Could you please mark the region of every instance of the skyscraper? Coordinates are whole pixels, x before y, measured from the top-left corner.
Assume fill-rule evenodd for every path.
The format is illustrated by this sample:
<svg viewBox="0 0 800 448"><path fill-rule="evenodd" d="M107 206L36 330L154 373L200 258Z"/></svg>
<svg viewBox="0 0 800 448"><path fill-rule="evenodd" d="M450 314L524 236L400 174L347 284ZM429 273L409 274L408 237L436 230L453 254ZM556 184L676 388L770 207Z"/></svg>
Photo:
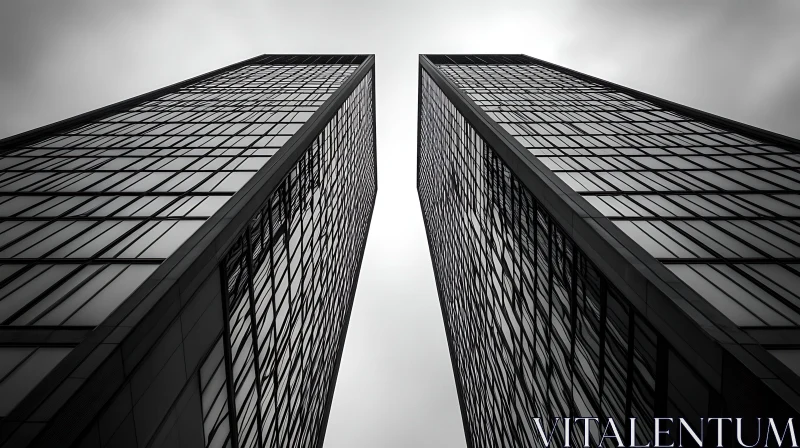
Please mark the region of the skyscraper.
<svg viewBox="0 0 800 448"><path fill-rule="evenodd" d="M673 103L523 55L421 55L419 77L418 188L469 446L517 447L541 446L532 418L574 417L627 418L683 417L690 421L705 417L792 417L800 411L800 228L796 219L800 217L800 142ZM652 440L652 424L636 434L640 444ZM575 430L571 446L583 446L583 435Z"/></svg>
<svg viewBox="0 0 800 448"><path fill-rule="evenodd" d="M375 152L374 57L357 55L263 55L105 108L0 141L0 398L0 447L199 447L321 446L377 188Z"/></svg>

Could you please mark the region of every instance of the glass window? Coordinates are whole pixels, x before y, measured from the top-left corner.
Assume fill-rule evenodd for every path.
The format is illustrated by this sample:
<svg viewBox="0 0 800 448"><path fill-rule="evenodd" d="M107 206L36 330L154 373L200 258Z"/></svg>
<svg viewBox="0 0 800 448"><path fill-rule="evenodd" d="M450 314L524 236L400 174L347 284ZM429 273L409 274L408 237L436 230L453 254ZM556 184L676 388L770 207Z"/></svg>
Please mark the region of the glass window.
<svg viewBox="0 0 800 448"><path fill-rule="evenodd" d="M695 266L687 265L666 265L669 269L696 291L707 301L735 323L740 326L762 326L766 323L754 313L729 295L723 290L719 288L711 281L696 270ZM784 322L787 321L779 316L772 316Z"/></svg>
<svg viewBox="0 0 800 448"><path fill-rule="evenodd" d="M0 402L0 417L7 415L72 349L68 347L43 347L39 348L19 347L0 347L0 394L3 398Z"/></svg>
<svg viewBox="0 0 800 448"><path fill-rule="evenodd" d="M760 255L758 251L741 240L723 231L717 226L725 223L715 223L693 220L691 221L679 221L673 223L677 228L685 232L691 237L710 249L718 256L725 258L758 257Z"/></svg>
<svg viewBox="0 0 800 448"><path fill-rule="evenodd" d="M777 358L794 372L800 375L800 349L772 349L768 350L771 354Z"/></svg>
<svg viewBox="0 0 800 448"><path fill-rule="evenodd" d="M5 217L13 216L18 213L24 210L51 199L48 197L22 196L0 196L0 216Z"/></svg>
<svg viewBox="0 0 800 448"><path fill-rule="evenodd" d="M702 265L667 265L670 269L703 297L739 326L796 325L800 322L800 315L775 297L746 279L730 266Z"/></svg>
<svg viewBox="0 0 800 448"><path fill-rule="evenodd" d="M158 265L123 265L119 266L111 265L102 271L100 275L95 276L92 280L98 279L90 288L83 288L70 296L66 301L39 320L41 325L54 324L89 326L98 325L154 271Z"/></svg>
<svg viewBox="0 0 800 448"><path fill-rule="evenodd" d="M667 223L655 221L612 221L630 237L656 258L682 258L711 257L710 253L683 235L671 228Z"/></svg>

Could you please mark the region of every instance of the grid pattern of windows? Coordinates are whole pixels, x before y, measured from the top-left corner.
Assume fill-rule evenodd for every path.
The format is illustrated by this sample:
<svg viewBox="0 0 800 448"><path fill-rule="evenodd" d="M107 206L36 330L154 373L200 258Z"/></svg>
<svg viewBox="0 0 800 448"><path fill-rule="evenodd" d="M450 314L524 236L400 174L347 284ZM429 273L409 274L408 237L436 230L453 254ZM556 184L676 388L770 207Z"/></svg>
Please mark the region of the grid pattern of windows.
<svg viewBox="0 0 800 448"><path fill-rule="evenodd" d="M544 66L524 63L455 65L440 57L438 68L517 141L633 239L740 327L800 325L800 204L800 155L788 149L765 143L692 119L610 88Z"/></svg>
<svg viewBox="0 0 800 448"><path fill-rule="evenodd" d="M374 140L373 72L369 72L252 219L227 255L222 266L227 307L233 412L239 447L316 447L322 434L328 396L331 391L339 344L342 340L377 187L375 175Z"/></svg>
<svg viewBox="0 0 800 448"><path fill-rule="evenodd" d="M543 446L532 418L539 417L545 422L557 416L588 416L624 420L632 416L648 421L655 416L680 416L690 420L709 415L715 394L586 257L465 118L461 115L424 69L421 74L420 133L418 188L457 378L468 437L474 447L516 447ZM653 439L647 428L637 429L637 442L642 445ZM574 430L572 446L583 446L583 433ZM564 446L559 432L552 445ZM595 427L590 438L596 443L599 436Z"/></svg>
<svg viewBox="0 0 800 448"><path fill-rule="evenodd" d="M230 448L232 444L230 436L230 425L226 370L224 360L224 343L221 337L215 345L213 349L200 368L199 375L204 434L207 448Z"/></svg>
<svg viewBox="0 0 800 448"><path fill-rule="evenodd" d="M358 65L248 65L204 80L107 117L7 152L0 160L0 325L97 325L165 259L253 175L286 142L355 69Z"/></svg>
<svg viewBox="0 0 800 448"><path fill-rule="evenodd" d="M7 149L0 158L0 327L13 329L22 326L42 328L63 327L91 329L111 314L151 273L229 199L275 154L355 71L359 64L272 64L254 63L234 68L103 116ZM13 388L0 410L1 418L69 351L69 347L28 348L32 360L48 356L52 362L39 361L41 374L22 374L34 361L26 361L0 376L0 388ZM0 342L0 365L10 365L21 349L3 344L42 345L41 338L33 342L17 338Z"/></svg>

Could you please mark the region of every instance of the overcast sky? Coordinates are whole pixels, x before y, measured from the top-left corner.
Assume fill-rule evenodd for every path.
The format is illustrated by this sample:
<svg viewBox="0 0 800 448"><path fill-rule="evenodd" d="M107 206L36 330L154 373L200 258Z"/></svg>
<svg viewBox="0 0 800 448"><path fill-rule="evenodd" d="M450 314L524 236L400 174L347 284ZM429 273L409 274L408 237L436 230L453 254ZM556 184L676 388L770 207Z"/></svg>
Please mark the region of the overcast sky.
<svg viewBox="0 0 800 448"><path fill-rule="evenodd" d="M419 53L524 53L717 114L799 138L800 131L800 1L699 1L523 1L349 0L343 1L169 0L3 0L0 15L0 138L118 101L261 53L376 53L379 187L378 196L327 432L325 448L396 447L464 447L464 438L450 363L415 186L417 69Z"/></svg>

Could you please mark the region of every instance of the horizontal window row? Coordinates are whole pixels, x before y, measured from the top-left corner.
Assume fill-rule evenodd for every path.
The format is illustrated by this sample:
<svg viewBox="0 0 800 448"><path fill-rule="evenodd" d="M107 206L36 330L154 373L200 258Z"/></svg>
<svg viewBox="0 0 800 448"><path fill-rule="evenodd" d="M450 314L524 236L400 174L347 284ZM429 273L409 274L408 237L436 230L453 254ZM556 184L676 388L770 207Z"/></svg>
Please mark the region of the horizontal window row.
<svg viewBox="0 0 800 448"><path fill-rule="evenodd" d="M257 171L268 161L270 157L193 157L137 157L97 158L88 157L60 158L56 157L28 158L23 162L18 163L15 167L6 169L5 172L50 172L54 173L63 172L117 172L121 171L158 172L180 171L184 172L219 171Z"/></svg>
<svg viewBox="0 0 800 448"><path fill-rule="evenodd" d="M301 109L293 109L293 111L247 112L238 111L232 112L170 112L140 111L124 112L112 115L101 120L101 122L92 126L102 126L102 123L162 123L166 122L175 123L228 123L252 125L259 125L269 123L274 123L298 121L306 121L309 117L308 112ZM307 96L306 100L314 102L323 102L329 98L331 94L323 93L317 94L301 94ZM96 131L97 127L80 127L81 133L89 129ZM299 114L303 114L306 118L301 120L297 119Z"/></svg>
<svg viewBox="0 0 800 448"><path fill-rule="evenodd" d="M492 119L498 122L512 122L537 123L547 128L546 124L548 123L560 130L558 123L591 122L660 122L664 121L675 122L688 126L697 133L712 132L720 132L720 130L703 123L688 121L679 115L669 111L654 110L652 111L609 111L587 112L578 111L570 112L541 112L525 111L503 112L486 112ZM473 94L471 98L477 101L493 99L491 95ZM525 94L515 94L511 96L524 96ZM558 135L561 132L553 132Z"/></svg>
<svg viewBox="0 0 800 448"><path fill-rule="evenodd" d="M581 101L633 101L637 99L597 86L587 87L578 85L562 84L544 85L536 80L526 83L505 83L501 82L494 85L481 84L477 85L459 83L462 90L469 92L474 101L507 103L520 103L560 100Z"/></svg>
<svg viewBox="0 0 800 448"><path fill-rule="evenodd" d="M8 153L12 155L22 155L45 148L55 150L46 154L58 155L60 151L65 151L84 150L154 148L168 150L175 148L185 148L190 147L199 149L208 148L247 148L254 146L258 148L269 147L280 147L300 128L300 124L282 127L283 134L218 136L208 135L200 132L192 134L165 136L159 136L139 134L132 134L128 136L111 135L103 136L93 136L75 135L51 144L30 145L31 149L23 149Z"/></svg>
<svg viewBox="0 0 800 448"><path fill-rule="evenodd" d="M668 149L665 154L655 157L651 155L643 156L629 155L625 156L613 155L606 155L586 157L577 155L565 157L554 157L538 156L537 158L553 171L606 171L629 170L697 170L708 169L719 170L742 169L755 169L800 168L800 159L797 154L787 155L770 154L766 155L750 155L746 154L736 155L669 155Z"/></svg>
<svg viewBox="0 0 800 448"><path fill-rule="evenodd" d="M723 258L727 259L746 258L800 258L800 228L797 221L772 221L754 220L746 221L733 219L716 221L687 220L669 221L632 221L614 220L614 224L621 229L638 244L647 250L650 254L659 259L686 258Z"/></svg>
<svg viewBox="0 0 800 448"><path fill-rule="evenodd" d="M560 151L567 155L575 154L572 150L591 149L586 155L608 155L615 154L612 150L620 148L634 148L648 150L652 148L666 148L677 154L723 155L778 153L789 153L789 151L773 146L734 142L724 143L697 138L689 135L622 134L590 135L575 135L570 136L560 135L547 136L533 135L515 135L516 140L535 154L548 155L561 155ZM649 155L646 151L643 155Z"/></svg>
<svg viewBox="0 0 800 448"><path fill-rule="evenodd" d="M696 171L618 172L605 171L597 172L560 172L556 173L565 183L578 193L605 192L639 192L662 191L668 192L693 191L723 191L727 192L744 191L800 191L800 171L787 169L774 170L728 171L714 171L708 170Z"/></svg>
<svg viewBox="0 0 800 448"><path fill-rule="evenodd" d="M284 83L259 83L251 82L240 86L230 85L225 86L205 85L197 85L183 89L179 92L155 99L150 101L191 103L204 102L278 102L285 103L289 102L300 103L312 101L317 101L316 93L321 93L334 88L335 84L331 83L326 86L321 85L309 86L305 89L301 86L292 88Z"/></svg>
<svg viewBox="0 0 800 448"><path fill-rule="evenodd" d="M0 270L0 325L97 326L141 284L159 265L153 264L1 264Z"/></svg>
<svg viewBox="0 0 800 448"><path fill-rule="evenodd" d="M258 147L251 145L247 147L198 147L178 145L166 147L159 146L153 147L138 147L132 146L127 148L115 145L111 148L83 148L61 149L37 149L27 148L9 153L8 157L35 157L50 156L47 158L62 158L66 159L88 157L107 157L111 158L138 157L145 157L149 156L178 158L185 157L266 157L274 155L288 139L283 136L278 136L270 139L269 144L276 146ZM196 137L189 137L190 140L196 140Z"/></svg>
<svg viewBox="0 0 800 448"><path fill-rule="evenodd" d="M743 138L732 132L716 131L703 128L691 122L621 122L553 122L549 123L525 122L508 120L509 116L522 112L486 112L494 119L512 136L523 135L537 135L542 136L563 135L567 136L582 135L649 135L653 134L666 136L675 135L683 136L700 144L715 145L734 145L749 144L752 140Z"/></svg>
<svg viewBox="0 0 800 448"><path fill-rule="evenodd" d="M306 94L329 93L336 89L318 88L296 89L298 93L279 93L275 91L266 92L259 89L244 89L231 91L224 89L206 89L196 90L194 93L190 90L176 98L159 98L143 102L131 111L152 111L168 108L174 111L184 111L188 109L209 112L214 111L221 112L238 111L242 112L273 111L289 112L296 111L308 111L308 108L317 105L322 101L310 99L302 100L298 99L299 95ZM273 105L278 102L280 106Z"/></svg>
<svg viewBox="0 0 800 448"><path fill-rule="evenodd" d="M242 98L258 98L260 94L276 92L283 92L283 96L279 97L282 102L292 98L297 94L305 93L310 94L328 93L335 91L351 73L340 73L334 75L327 80L311 79L304 79L295 74L293 79L271 81L254 79L244 79L240 82L225 82L219 83L211 80L185 87L178 93L156 99L164 101L173 101L190 98L186 101L204 101L210 98L218 101Z"/></svg>
<svg viewBox="0 0 800 448"><path fill-rule="evenodd" d="M587 112L613 110L617 112L644 113L659 111L648 103L641 102L637 103L630 102L622 104L616 104L614 108L609 104L589 104L586 102L566 101L556 102L552 101L550 102L541 102L533 104L490 103L482 102L477 102L477 105L486 112L505 112L518 113L525 112L548 113L562 113ZM750 145L757 144L757 142L750 140ZM743 139L738 134L736 138Z"/></svg>
<svg viewBox="0 0 800 448"><path fill-rule="evenodd" d="M535 102L527 101L523 102L503 101L505 102L495 101L491 102L483 101L476 102L485 112L518 112L522 111L539 112L570 112L579 111L583 112L606 111L651 112L658 109L651 103L644 101L634 101L636 100L622 101L609 100L601 101L571 100L562 99L564 100L543 100ZM475 92L467 91L466 93L470 96Z"/></svg>
<svg viewBox="0 0 800 448"><path fill-rule="evenodd" d="M195 123L191 122L167 123L124 123L93 125L90 127L80 128L72 131L66 136L52 140L41 146L50 147L69 147L80 146L85 142L89 143L93 140L97 140L101 137L135 135L155 136L199 135L206 136L265 135L293 135L313 113L309 112L292 112L288 118L289 123Z"/></svg>
<svg viewBox="0 0 800 448"><path fill-rule="evenodd" d="M0 248L0 258L96 258L166 258L174 251L203 224L203 220L120 220L78 221L58 220L53 222L41 221L0 221L0 240L4 242Z"/></svg>
<svg viewBox="0 0 800 448"><path fill-rule="evenodd" d="M8 166L0 167L8 172L21 171L167 171L257 171L269 160L269 156L233 157L200 157L194 156L172 157L149 157L131 156L109 157L64 157L53 156L49 157L5 157L0 160L0 164Z"/></svg>
<svg viewBox="0 0 800 448"><path fill-rule="evenodd" d="M35 196L15 195L13 196L0 196L0 219L12 217L21 219L35 217L39 218L72 217L94 218L113 217L170 217L174 218L185 217L209 217L228 200L229 195L219 196L155 196L151 195L139 196Z"/></svg>
<svg viewBox="0 0 800 448"><path fill-rule="evenodd" d="M669 264L668 268L697 292L706 300L736 324L743 327L756 326L800 326L800 298L797 294L800 289L799 265L757 264L737 264L727 265L705 264Z"/></svg>
<svg viewBox="0 0 800 448"><path fill-rule="evenodd" d="M548 85L567 85L571 87L578 87L606 89L604 86L569 75L540 65L528 64L516 64L512 65L498 64L480 65L439 65L440 70L450 75L474 82L480 85L492 84L493 86L514 87L522 87L539 83L544 83ZM609 94L619 98L628 98L626 93L615 91L609 91Z"/></svg>
<svg viewBox="0 0 800 448"><path fill-rule="evenodd" d="M303 73L299 72L289 73L284 77L274 75L270 78L263 76L243 76L235 74L239 79L232 79L212 78L186 87L166 98L171 99L178 95L196 94L203 95L215 93L231 98L234 93L248 93L281 92L287 95L291 95L299 93L316 93L334 90L339 87L354 70L345 68L326 73ZM204 98L207 96L196 96L193 98Z"/></svg>
<svg viewBox="0 0 800 448"><path fill-rule="evenodd" d="M321 101L315 101L301 102L297 104L293 104L293 102L283 102L277 105L270 105L263 102L253 102L249 101L243 102L223 101L211 102L185 102L151 101L131 108L130 111L135 112L176 113L220 113L243 112L255 113L264 112L284 112L288 113L297 112L314 112L324 103Z"/></svg>
<svg viewBox="0 0 800 448"><path fill-rule="evenodd" d="M552 92L542 91L539 93L530 93L524 94L524 98L520 95L502 94L494 93L492 89L483 90L479 88L467 92L474 95L483 93L484 98L490 95L490 101L526 103L534 103L552 101L582 101L605 103L605 102L622 103L637 100L630 98L621 98L616 94L606 91L599 90L593 91L574 91L567 88ZM525 86L521 89L526 89L535 88L535 86Z"/></svg>
<svg viewBox="0 0 800 448"><path fill-rule="evenodd" d="M640 217L687 218L693 217L712 218L757 217L775 217L796 218L800 217L800 194L718 194L696 195L689 194L673 195L611 195L595 196L587 194L584 198L608 218L626 217Z"/></svg>
<svg viewBox="0 0 800 448"><path fill-rule="evenodd" d="M690 147L671 145L656 146L652 145L640 145L633 142L624 142L621 137L614 137L604 136L599 138L584 136L574 138L584 146L565 146L557 147L547 142L538 142L539 147L534 147L526 139L531 141L532 137L517 137L517 141L530 152L538 157L557 157L561 156L574 157L603 157L612 156L635 157L674 156L734 156L752 162L752 159L775 154L788 155L793 161L798 158L782 149L766 145L752 146L742 146L712 147L700 146ZM543 137L536 137L542 141ZM783 161L786 159L777 159Z"/></svg>
<svg viewBox="0 0 800 448"><path fill-rule="evenodd" d="M136 193L155 192L198 192L235 193L254 175L255 171L215 172L179 172L175 171L157 172L128 172L106 173L87 172L41 173L18 173L6 172L0 173L0 193L31 192L90 193L103 193L132 192Z"/></svg>
<svg viewBox="0 0 800 448"><path fill-rule="evenodd" d="M340 83L334 79L329 82L308 82L320 80L302 80L295 78L293 82L259 82L253 79L245 80L237 85L233 84L221 85L210 82L197 84L183 88L178 92L154 99L153 101L189 102L194 101L278 101L282 103L289 102L303 102L318 101L324 94L337 88ZM344 73L341 79L345 79Z"/></svg>

